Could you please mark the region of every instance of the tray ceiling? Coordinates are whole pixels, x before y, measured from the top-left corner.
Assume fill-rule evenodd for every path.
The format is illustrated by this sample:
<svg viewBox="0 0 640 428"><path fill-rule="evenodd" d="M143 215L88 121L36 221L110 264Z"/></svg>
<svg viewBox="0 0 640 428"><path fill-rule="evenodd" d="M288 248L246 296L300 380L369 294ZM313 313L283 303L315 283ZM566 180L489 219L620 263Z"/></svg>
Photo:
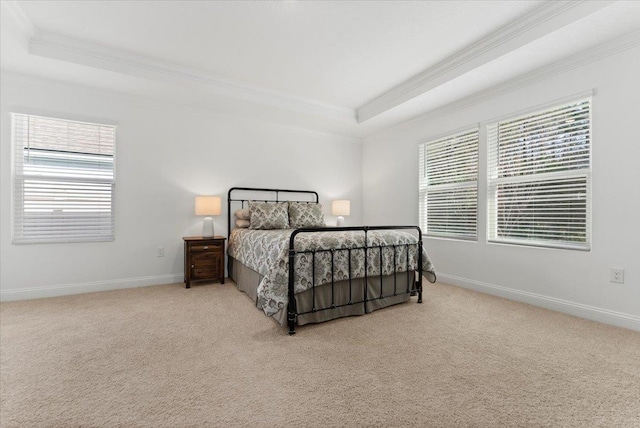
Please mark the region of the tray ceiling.
<svg viewBox="0 0 640 428"><path fill-rule="evenodd" d="M633 45L640 27L640 2L578 1L335 2L295 1L278 2L126 1L2 1L2 72L19 73L161 99L168 98L191 104L257 116L268 121L296 122L300 127L355 136L367 135L554 63L620 39Z"/></svg>

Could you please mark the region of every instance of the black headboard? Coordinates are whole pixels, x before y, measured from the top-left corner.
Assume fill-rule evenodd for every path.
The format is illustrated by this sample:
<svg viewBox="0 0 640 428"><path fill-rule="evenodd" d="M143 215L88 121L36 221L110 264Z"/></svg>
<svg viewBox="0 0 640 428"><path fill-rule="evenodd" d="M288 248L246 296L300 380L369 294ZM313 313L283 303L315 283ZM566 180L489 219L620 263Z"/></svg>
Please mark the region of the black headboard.
<svg viewBox="0 0 640 428"><path fill-rule="evenodd" d="M291 201L302 202L319 203L319 198L318 193L314 191L304 190L278 189L259 188L239 187L233 187L229 189L227 201L228 207L228 237L231 235L232 225L231 219L233 215L232 206L232 202L241 203L241 208L250 201L271 202L278 202ZM308 195L310 200L291 199L296 195ZM249 195L244 197L240 196L233 196L233 193Z"/></svg>

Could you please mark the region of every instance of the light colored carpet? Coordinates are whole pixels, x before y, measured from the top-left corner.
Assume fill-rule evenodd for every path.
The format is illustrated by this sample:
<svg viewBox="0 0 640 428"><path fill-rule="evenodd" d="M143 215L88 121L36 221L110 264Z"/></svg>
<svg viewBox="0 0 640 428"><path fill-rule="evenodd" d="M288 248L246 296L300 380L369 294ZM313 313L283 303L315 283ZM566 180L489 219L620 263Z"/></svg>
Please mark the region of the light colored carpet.
<svg viewBox="0 0 640 428"><path fill-rule="evenodd" d="M446 285L428 285L422 306L412 302L365 315L300 328L293 337L253 307L249 299L231 283L194 286L189 290L178 284L0 304L1 335L0 422L1 427L118 427L283 426L325 427L338 426L603 426L640 427L640 333L612 327Z"/></svg>

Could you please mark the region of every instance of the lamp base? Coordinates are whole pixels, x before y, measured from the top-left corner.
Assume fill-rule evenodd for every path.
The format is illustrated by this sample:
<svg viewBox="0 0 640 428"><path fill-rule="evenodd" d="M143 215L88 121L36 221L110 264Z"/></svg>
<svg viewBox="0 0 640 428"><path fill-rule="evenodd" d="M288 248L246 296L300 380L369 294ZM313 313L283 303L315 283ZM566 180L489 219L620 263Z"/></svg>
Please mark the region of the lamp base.
<svg viewBox="0 0 640 428"><path fill-rule="evenodd" d="M344 217L342 216L338 216L336 226L339 227L343 227L344 223Z"/></svg>
<svg viewBox="0 0 640 428"><path fill-rule="evenodd" d="M214 235L214 226L212 217L208 216L204 218L203 223L203 229L202 236L205 237L213 237Z"/></svg>

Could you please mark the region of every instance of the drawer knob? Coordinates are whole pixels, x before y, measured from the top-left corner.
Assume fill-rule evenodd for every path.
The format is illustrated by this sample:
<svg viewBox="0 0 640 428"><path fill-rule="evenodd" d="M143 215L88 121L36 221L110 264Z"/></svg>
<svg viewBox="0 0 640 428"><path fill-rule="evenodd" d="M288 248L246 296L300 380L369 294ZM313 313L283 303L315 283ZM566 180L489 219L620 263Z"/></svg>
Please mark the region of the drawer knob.
<svg viewBox="0 0 640 428"><path fill-rule="evenodd" d="M191 265L191 268L194 268L195 266L196 265Z"/></svg>
<svg viewBox="0 0 640 428"><path fill-rule="evenodd" d="M209 248L208 246L204 246L204 248L205 250Z"/></svg>

